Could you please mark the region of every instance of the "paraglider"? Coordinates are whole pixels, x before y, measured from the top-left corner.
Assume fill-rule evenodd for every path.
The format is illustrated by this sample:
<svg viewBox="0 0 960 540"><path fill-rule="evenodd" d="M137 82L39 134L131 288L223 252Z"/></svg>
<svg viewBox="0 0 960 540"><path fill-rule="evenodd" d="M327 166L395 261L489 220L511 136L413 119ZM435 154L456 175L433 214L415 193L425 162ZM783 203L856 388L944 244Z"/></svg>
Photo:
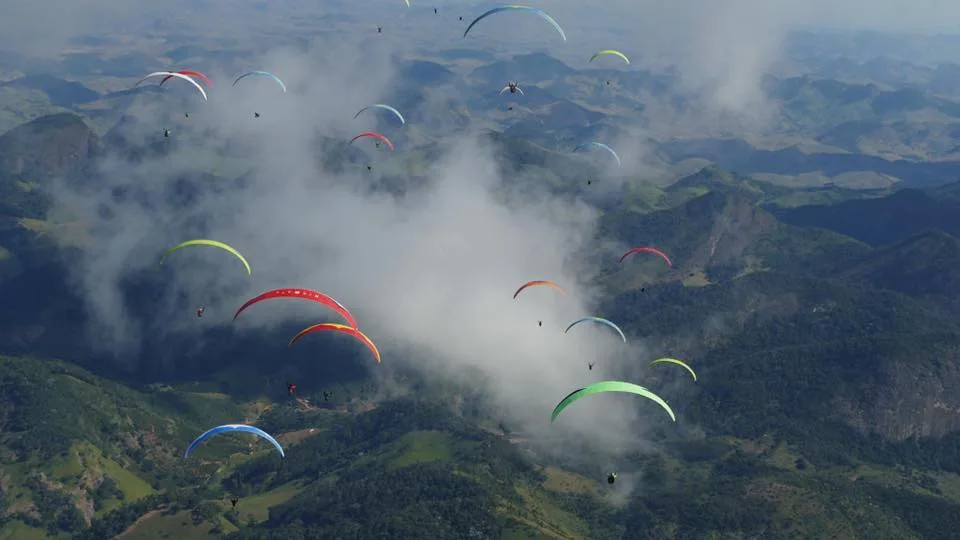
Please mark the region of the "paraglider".
<svg viewBox="0 0 960 540"><path fill-rule="evenodd" d="M588 370L591 370L592 372L593 367L595 364L595 362L591 362L593 363L588 363Z"/></svg>
<svg viewBox="0 0 960 540"><path fill-rule="evenodd" d="M194 78L199 78L203 80L207 86L212 85L212 80L198 71L190 70L179 70L174 73L188 76ZM159 84L161 86L170 79L174 77L174 75L168 75L163 78Z"/></svg>
<svg viewBox="0 0 960 540"><path fill-rule="evenodd" d="M681 366L689 372L696 383L697 380L697 376L693 369L689 365L682 361L677 359L669 358L660 358L650 362L650 365L654 365L660 363L670 363Z"/></svg>
<svg viewBox="0 0 960 540"><path fill-rule="evenodd" d="M406 123L404 118L400 112L392 106L384 104L372 104L364 107L355 113L354 119L356 119L360 114L369 109L375 108L385 110L391 113L399 119L402 125Z"/></svg>
<svg viewBox="0 0 960 540"><path fill-rule="evenodd" d="M382 33L382 27L378 25L377 27L377 31L378 33Z"/></svg>
<svg viewBox="0 0 960 540"><path fill-rule="evenodd" d="M615 56L620 58L625 61L629 66L630 60L625 54L618 50L610 49L605 49L596 52L590 58L589 62L592 62L596 59L602 56Z"/></svg>
<svg viewBox="0 0 960 540"><path fill-rule="evenodd" d="M572 403L584 397L599 393L614 392L620 392L636 394L647 398L653 401L662 407L674 422L676 421L675 414L667 403L657 395L645 388L638 385L622 381L602 381L574 391L561 400L552 412L551 423Z"/></svg>
<svg viewBox="0 0 960 540"><path fill-rule="evenodd" d="M238 250L227 244L216 240L206 239L195 239L188 240L174 246L166 251L161 257L160 264L162 265L167 256L176 251L185 247L194 246L207 246L219 248L231 254L241 261L248 274L252 274L251 267L243 255Z"/></svg>
<svg viewBox="0 0 960 540"><path fill-rule="evenodd" d="M297 388L297 385L293 383L289 383L287 384L288 396L295 396Z"/></svg>
<svg viewBox="0 0 960 540"><path fill-rule="evenodd" d="M282 298L298 298L308 300L322 304L333 310L345 319L349 323L351 327L356 328L357 324L356 320L350 312L339 302L325 293L309 289L299 288L282 288L267 291L249 300L240 307L235 313L234 320L247 308L264 300Z"/></svg>
<svg viewBox="0 0 960 540"><path fill-rule="evenodd" d="M376 132L368 131L369 132L364 132L357 135L350 140L350 143L362 138L373 138L380 141L384 142L392 150L394 150L394 146L392 142L385 136Z"/></svg>
<svg viewBox="0 0 960 540"><path fill-rule="evenodd" d="M598 148L602 149L608 152L613 156L617 163L618 167L623 166L620 158L618 155L612 148L605 144L593 141L585 143L581 144L574 148L573 153L577 152L580 150L586 149L591 147Z"/></svg>
<svg viewBox="0 0 960 540"><path fill-rule="evenodd" d="M260 114L258 112L254 112L254 117L256 118L260 118Z"/></svg>
<svg viewBox="0 0 960 540"><path fill-rule="evenodd" d="M195 80L181 73L176 73L165 71L157 71L159 72L154 72L147 75L135 83L134 87L138 86L147 79L158 76L167 76L179 78L185 80L194 86L202 95L205 101L208 99L206 92Z"/></svg>
<svg viewBox="0 0 960 540"><path fill-rule="evenodd" d="M554 282L549 280L533 280L525 283L514 292L513 299L516 299L520 293L528 288L538 286L543 286L550 287L558 291L561 295L565 295L564 289Z"/></svg>
<svg viewBox="0 0 960 540"><path fill-rule="evenodd" d="M197 308L196 313L198 318L202 317L203 314L205 310L206 309L202 306L201 306Z"/></svg>
<svg viewBox="0 0 960 540"><path fill-rule="evenodd" d="M591 316L582 318L570 324L565 331L566 333L575 326L584 322L592 322L604 325L609 327L616 331L620 336L625 344L627 340L624 333L616 324L604 318Z"/></svg>
<svg viewBox="0 0 960 540"><path fill-rule="evenodd" d="M438 13L438 9L437 8L433 8L434 13L436 14Z"/></svg>
<svg viewBox="0 0 960 540"><path fill-rule="evenodd" d="M617 473L613 472L612 472L608 474L607 480L608 484L614 484L616 480L617 476Z"/></svg>
<svg viewBox="0 0 960 540"><path fill-rule="evenodd" d="M169 129L164 129L164 137L169 137L170 132Z"/></svg>
<svg viewBox="0 0 960 540"><path fill-rule="evenodd" d="M549 15L540 9L528 6L518 5L506 5L488 10L479 16L469 24L463 35L464 39L474 26L482 20L490 16L501 12L512 11L522 11L534 13L552 25L560 34L565 42L567 39L565 33L561 26Z"/></svg>
<svg viewBox="0 0 960 540"><path fill-rule="evenodd" d="M189 118L189 113L185 112L185 114L184 112L185 118Z"/></svg>
<svg viewBox="0 0 960 540"><path fill-rule="evenodd" d="M236 432L250 433L267 441L280 453L281 457L285 457L284 450L277 440L273 437L257 427L243 424L227 424L212 428L199 436L189 445L184 454L184 458L188 458L194 449L206 440L212 437L223 433Z"/></svg>
<svg viewBox="0 0 960 540"><path fill-rule="evenodd" d="M639 253L652 253L662 258L666 262L668 266L672 267L672 262L668 256L662 251L653 247L635 247L630 249L622 255L619 262L623 262L628 256Z"/></svg>
<svg viewBox="0 0 960 540"><path fill-rule="evenodd" d="M275 81L281 88L284 93L287 93L287 88L284 82L276 75L270 72L264 71L250 71L241 75L235 79L232 86L236 86L241 80L250 76L260 76L269 78Z"/></svg>
<svg viewBox="0 0 960 540"><path fill-rule="evenodd" d="M511 94L519 93L520 95L524 95L522 90L516 81L509 81L505 87L498 93L501 95L505 92L509 90Z"/></svg>
<svg viewBox="0 0 960 540"><path fill-rule="evenodd" d="M332 396L332 392L327 391L323 391L323 397L324 401L329 401L330 397Z"/></svg>
<svg viewBox="0 0 960 540"><path fill-rule="evenodd" d="M236 508L238 502L238 498L235 497L230 499L231 504L233 509L237 509Z"/></svg>
<svg viewBox="0 0 960 540"><path fill-rule="evenodd" d="M592 183L592 181L588 179L587 181L587 185L591 185Z"/></svg>
<svg viewBox="0 0 960 540"><path fill-rule="evenodd" d="M332 331L346 334L351 336L364 343L372 353L375 359L377 364L381 364L381 354L379 350L372 340L357 328L335 323L320 323L306 328L302 330L292 338L288 344L288 347L292 347L292 345L305 336L320 331Z"/></svg>

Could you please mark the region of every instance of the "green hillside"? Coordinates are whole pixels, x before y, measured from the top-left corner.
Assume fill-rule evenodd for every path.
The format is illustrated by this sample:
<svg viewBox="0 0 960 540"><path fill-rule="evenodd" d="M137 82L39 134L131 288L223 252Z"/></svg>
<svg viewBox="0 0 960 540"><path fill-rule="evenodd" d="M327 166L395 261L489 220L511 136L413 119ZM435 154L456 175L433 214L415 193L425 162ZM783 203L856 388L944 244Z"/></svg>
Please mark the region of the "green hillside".
<svg viewBox="0 0 960 540"><path fill-rule="evenodd" d="M553 439L512 426L481 372L426 374L409 367L433 352L400 347L371 374L341 343L281 354L285 325L243 335L225 328L154 332L153 306L174 289L157 269L125 274L121 299L135 325L144 322L140 350L108 353L90 344L87 310L71 267L96 238L96 225L54 212L52 190L65 183L98 201L147 199L143 206L168 205L187 216L184 230L203 231L217 218L202 202L226 198L258 168L248 145L226 137L210 148L198 144L211 133L182 121L171 140L138 115L159 90L100 92L95 82L36 77L0 88L40 111L70 109L13 128L0 137L0 317L0 493L0 538L42 539L550 538L563 539L666 538L951 538L960 525L960 324L956 323L960 225L955 185L943 185L957 165L896 159L949 154L941 139L922 148L908 134L930 121L952 126L958 113L947 97L804 76L765 81L778 100L794 146L762 149L735 137L646 141L653 167L620 167L569 151L577 141L620 136L620 128L662 100L679 109L688 104L664 89L674 76L643 71L577 70L540 52L504 60L483 56L464 78L443 62L398 61L394 93L411 126L395 137L403 152L371 154L329 134L317 134L309 159L321 174L354 173L354 188L382 201L414 207L433 187L432 167L449 152L446 139L469 128L486 129L473 150L503 178L491 197L506 206L528 198L573 201L597 215L598 229L580 255L598 271L588 286L596 292L594 310L621 326L630 344L618 365L601 367L604 374L639 382L664 397L677 414L677 423L634 399L637 424L615 428L643 436L644 444L624 449L602 440ZM276 436L287 456L252 435L224 434L205 442L187 459L182 452L199 433L225 422L253 424ZM529 101L513 110L473 87L497 87L518 68L529 73ZM187 150L200 166L177 172L153 194L153 162L167 167ZM104 190L102 168L122 155L132 188ZM699 376L694 383L684 371L648 367L646 359L664 355L688 360ZM642 253L618 262L625 248L656 245L673 263ZM911 151L870 146L891 129ZM443 86L445 107L427 110L425 95ZM209 54L202 45L167 49L193 59ZM121 256L137 257L146 251L136 238ZM292 379L300 386L295 400L283 388ZM118 59L125 69L143 57L136 55ZM89 215L112 220L109 206ZM110 117L94 112L110 102Z"/></svg>

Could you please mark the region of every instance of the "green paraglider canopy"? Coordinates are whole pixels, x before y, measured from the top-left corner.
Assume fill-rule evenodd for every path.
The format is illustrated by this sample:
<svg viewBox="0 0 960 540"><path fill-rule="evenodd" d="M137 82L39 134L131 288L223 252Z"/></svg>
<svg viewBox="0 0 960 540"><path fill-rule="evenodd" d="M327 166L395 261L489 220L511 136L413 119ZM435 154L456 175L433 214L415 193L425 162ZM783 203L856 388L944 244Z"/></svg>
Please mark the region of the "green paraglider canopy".
<svg viewBox="0 0 960 540"><path fill-rule="evenodd" d="M657 403L666 411L673 421L677 421L675 415L671 408L662 398L645 388L638 385L622 381L602 381L572 392L560 401L553 411L551 419L551 423L572 403L584 397L598 393L613 392L620 392L631 393L643 396Z"/></svg>

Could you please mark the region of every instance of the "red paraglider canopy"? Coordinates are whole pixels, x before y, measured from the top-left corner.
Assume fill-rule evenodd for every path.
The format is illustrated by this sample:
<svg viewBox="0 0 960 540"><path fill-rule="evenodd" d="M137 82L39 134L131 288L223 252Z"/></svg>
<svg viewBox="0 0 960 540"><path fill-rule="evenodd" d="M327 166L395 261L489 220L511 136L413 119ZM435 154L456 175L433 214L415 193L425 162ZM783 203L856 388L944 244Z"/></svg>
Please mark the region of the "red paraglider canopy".
<svg viewBox="0 0 960 540"><path fill-rule="evenodd" d="M330 296L318 291L302 288L282 288L267 291L249 300L238 309L234 317L234 320L248 307L265 300L277 298L300 298L313 301L324 305L335 311L345 319L351 327L357 328L357 321L349 311L341 304Z"/></svg>
<svg viewBox="0 0 960 540"><path fill-rule="evenodd" d="M350 143L352 143L358 139L362 138L371 137L379 140L387 144L390 149L394 151L394 146L392 142L385 136L381 134L374 132L363 132L351 139Z"/></svg>
<svg viewBox="0 0 960 540"><path fill-rule="evenodd" d="M665 253L658 249L653 247L634 247L624 253L620 259L621 264L628 256L633 254L645 252L655 254L662 258L668 265L668 266L672 267L672 263L669 257Z"/></svg>
<svg viewBox="0 0 960 540"><path fill-rule="evenodd" d="M176 73L192 77L197 77L203 80L208 86L213 84L211 79L199 72L191 70L180 70L175 72ZM163 85L165 82L174 77L171 75L167 75L161 80L160 85Z"/></svg>

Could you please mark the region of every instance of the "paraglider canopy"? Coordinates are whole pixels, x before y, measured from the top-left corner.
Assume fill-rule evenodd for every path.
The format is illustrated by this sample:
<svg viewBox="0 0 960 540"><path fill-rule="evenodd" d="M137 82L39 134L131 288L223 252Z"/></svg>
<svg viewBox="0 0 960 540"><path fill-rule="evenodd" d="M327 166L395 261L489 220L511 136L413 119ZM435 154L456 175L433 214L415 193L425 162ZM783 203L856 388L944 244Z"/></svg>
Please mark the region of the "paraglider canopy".
<svg viewBox="0 0 960 540"><path fill-rule="evenodd" d="M561 295L565 295L565 290L552 280L533 280L525 283L514 292L513 299L516 299L521 292L528 288L536 286L543 286L550 287L558 291Z"/></svg>
<svg viewBox="0 0 960 540"><path fill-rule="evenodd" d="M206 92L195 80L181 73L176 73L165 71L159 71L148 74L136 83L135 82L134 87L139 86L141 83L150 78L159 76L174 77L187 81L199 91L205 101L208 99Z"/></svg>
<svg viewBox="0 0 960 540"><path fill-rule="evenodd" d="M663 259L667 264L668 266L672 267L672 262L668 256L661 250L653 247L635 247L630 249L621 256L620 260L621 264L625 259L631 255L639 253L651 253L656 255Z"/></svg>
<svg viewBox="0 0 960 540"><path fill-rule="evenodd" d="M212 85L212 80L198 71L190 70L179 70L175 72L175 73L195 78L199 78L203 80L207 85ZM168 75L163 78L159 84L162 85L169 80L175 76L173 75Z"/></svg>
<svg viewBox="0 0 960 540"><path fill-rule="evenodd" d="M319 303L331 309L342 317L353 327L357 326L356 320L346 307L336 300L325 293L309 289L301 288L281 288L267 291L249 300L240 307L235 313L234 320L246 309L251 306L264 300L284 298L294 298L307 300Z"/></svg>
<svg viewBox="0 0 960 540"><path fill-rule="evenodd" d="M620 327L611 321L601 317L589 316L591 317L584 317L570 324L565 331L566 334L571 329L579 324L586 322L591 322L607 326L618 333L624 343L626 343L626 338L624 333Z"/></svg>
<svg viewBox="0 0 960 540"><path fill-rule="evenodd" d="M189 457L193 450L203 442L212 437L223 433L232 432L241 432L253 434L267 441L280 453L281 457L286 457L282 447L276 439L262 430L254 426L239 424L227 424L212 428L199 436L189 445L184 454L184 458Z"/></svg>
<svg viewBox="0 0 960 540"><path fill-rule="evenodd" d="M650 362L650 365L654 365L660 363L669 363L677 365L687 370L690 374L695 382L697 381L697 376L695 372L689 365L682 361L677 359L671 358L660 358L654 360Z"/></svg>
<svg viewBox="0 0 960 540"><path fill-rule="evenodd" d="M270 72L264 71L249 71L237 77L233 83L233 86L235 86L243 79L252 76L257 76L266 77L271 79L275 81L281 88L284 93L287 93L287 88L284 82L276 75Z"/></svg>
<svg viewBox="0 0 960 540"><path fill-rule="evenodd" d="M471 29L482 20L492 15L503 12L512 11L523 11L533 13L539 16L553 26L560 34L564 41L567 41L565 33L561 26L552 17L542 10L530 6L518 5L505 5L488 10L479 16L469 24L463 35L464 39Z"/></svg>
<svg viewBox="0 0 960 540"><path fill-rule="evenodd" d="M380 364L382 358L379 349L369 337L357 328L335 323L321 323L313 325L302 330L289 341L288 347L290 347L295 343L305 336L314 333L324 331L329 331L341 333L351 336L365 344L373 355L377 364Z"/></svg>
<svg viewBox="0 0 960 540"><path fill-rule="evenodd" d="M196 246L206 246L218 248L231 254L242 263L248 274L252 274L251 268L248 262L240 252L228 244L216 240L206 239L191 239L176 245L169 249L161 256L160 262L161 266L168 255L185 247Z"/></svg>
<svg viewBox="0 0 960 540"><path fill-rule="evenodd" d="M392 150L395 148L392 142L385 136L379 133L368 131L369 132L364 132L357 135L350 140L350 143L362 138L373 138L378 141L382 141L384 143Z"/></svg>
<svg viewBox="0 0 960 540"><path fill-rule="evenodd" d="M523 96L524 94L523 90L519 86L517 81L509 81L505 87L503 87L499 93L501 95L508 90L511 94L518 93Z"/></svg>
<svg viewBox="0 0 960 540"><path fill-rule="evenodd" d="M615 56L620 58L625 61L629 66L630 60L625 54L618 50L612 49L605 49L596 52L592 56L589 61L592 62L596 59L602 56Z"/></svg>
<svg viewBox="0 0 960 540"><path fill-rule="evenodd" d="M367 110L372 109L381 109L387 111L391 113L400 120L401 124L405 124L405 120L402 114L395 108L389 105L383 104L374 104L364 107L355 113L355 119L362 113Z"/></svg>
<svg viewBox="0 0 960 540"><path fill-rule="evenodd" d="M600 393L613 392L619 392L636 394L653 401L663 408L674 422L676 421L675 414L668 404L661 398L649 390L641 386L623 381L601 381L572 392L559 402L552 413L551 419L551 423L572 403L584 397Z"/></svg>
<svg viewBox="0 0 960 540"><path fill-rule="evenodd" d="M592 141L581 144L574 148L573 152L578 152L578 151L590 148L596 148L604 150L611 154L617 163L618 167L622 166L622 162L618 154L609 146L605 144L594 141Z"/></svg>

